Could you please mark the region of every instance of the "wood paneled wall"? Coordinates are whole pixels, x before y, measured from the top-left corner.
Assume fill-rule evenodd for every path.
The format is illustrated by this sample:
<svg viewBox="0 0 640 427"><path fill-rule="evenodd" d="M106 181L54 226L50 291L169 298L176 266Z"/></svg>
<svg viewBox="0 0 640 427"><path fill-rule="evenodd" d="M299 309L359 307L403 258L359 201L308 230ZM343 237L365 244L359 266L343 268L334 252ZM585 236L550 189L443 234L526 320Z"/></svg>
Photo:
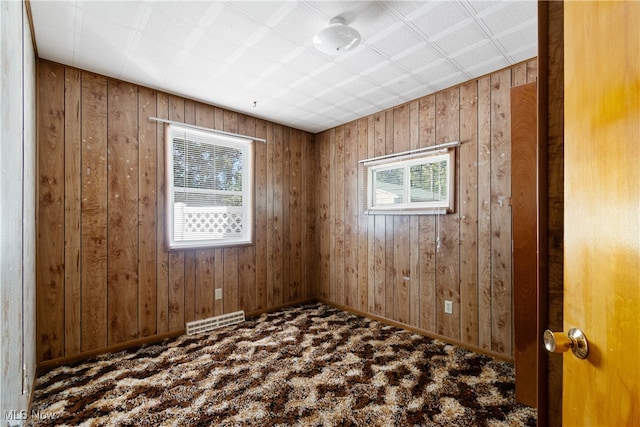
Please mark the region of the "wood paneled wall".
<svg viewBox="0 0 640 427"><path fill-rule="evenodd" d="M37 306L37 353L39 362L105 349L111 346L182 330L186 322L238 310L256 312L308 299L315 290L317 248L315 227L316 155L313 135L259 119L47 61L38 61ZM169 252L165 246L164 185L164 125L147 120L152 116L268 139L266 144L255 142L256 232L253 246L219 249ZM214 300L214 288L223 288L223 299Z"/></svg>
<svg viewBox="0 0 640 427"><path fill-rule="evenodd" d="M318 155L317 173L319 177L318 230L320 254L318 297L361 312L390 319L428 333L508 358L513 358L510 185L510 88L537 80L537 60L532 60L495 73L321 133L316 136ZM458 140L463 142L457 153L456 200L455 213L446 215L363 215L363 167L357 162L371 157ZM453 314L444 314L444 300L453 300Z"/></svg>

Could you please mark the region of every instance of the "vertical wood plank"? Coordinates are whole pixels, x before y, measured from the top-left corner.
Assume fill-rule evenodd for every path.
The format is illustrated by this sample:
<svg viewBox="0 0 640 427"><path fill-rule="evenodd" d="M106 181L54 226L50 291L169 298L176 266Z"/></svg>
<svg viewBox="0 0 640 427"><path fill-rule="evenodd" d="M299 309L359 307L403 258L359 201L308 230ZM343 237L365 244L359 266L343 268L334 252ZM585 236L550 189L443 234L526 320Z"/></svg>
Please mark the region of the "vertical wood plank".
<svg viewBox="0 0 640 427"><path fill-rule="evenodd" d="M272 222L271 227L272 233L272 237L270 246L271 250L272 292L272 305L277 306L284 304L283 285L283 265L284 261L283 244L283 228L284 228L283 215L283 126L273 124L272 129L272 166L271 171L272 175L271 179L272 187Z"/></svg>
<svg viewBox="0 0 640 427"><path fill-rule="evenodd" d="M369 313L376 313L376 306L377 284L376 277L377 268L376 247L376 238L375 215L367 215L367 292L368 296L367 307ZM375 145L376 136L375 127L375 116L369 116L367 119L367 159L376 156Z"/></svg>
<svg viewBox="0 0 640 427"><path fill-rule="evenodd" d="M355 168L357 168L356 185L355 208L357 212L357 271L358 300L355 308L363 312L368 310L369 294L369 286L368 267L369 261L368 257L369 253L368 232L369 217L363 213L366 205L365 182L365 168L358 163L359 160L363 160L369 157L368 148L368 120L365 118L357 121L357 147Z"/></svg>
<svg viewBox="0 0 640 427"><path fill-rule="evenodd" d="M509 199L511 193L510 188L511 153L510 144L510 81L511 75L508 69L491 75L491 186L491 207L492 261L491 265L492 289L491 299L492 303L492 349L512 357L512 308L511 263L511 223Z"/></svg>
<svg viewBox="0 0 640 427"><path fill-rule="evenodd" d="M335 230L336 220L336 188L337 190L336 179L337 172L336 163L336 129L332 129L327 132L328 156L328 169L329 173L328 192L328 217L327 234L329 242L329 261L328 294L331 301L338 301L336 282L337 273L336 252L336 240L337 238Z"/></svg>
<svg viewBox="0 0 640 427"><path fill-rule="evenodd" d="M237 286L238 280L238 253L237 248L227 248L224 252L224 256L223 279L224 283L223 292L223 313L233 312L238 310L238 301L237 294L238 290Z"/></svg>
<svg viewBox="0 0 640 427"><path fill-rule="evenodd" d="M247 226L254 227L253 245L238 248L238 309L248 312L256 309L256 262L255 258L256 252L256 243L255 226L256 218L254 217L254 224L248 224ZM246 115L238 115L238 133L245 135L254 136L256 131L256 120ZM255 152L258 145L265 145L261 142L254 142L252 148L254 155L254 181L256 181L255 174L257 170L255 160ZM256 211L254 197L254 215Z"/></svg>
<svg viewBox="0 0 640 427"><path fill-rule="evenodd" d="M511 86L517 86L522 85L527 83L528 76L527 63L523 62L518 64L511 68Z"/></svg>
<svg viewBox="0 0 640 427"><path fill-rule="evenodd" d="M438 215L437 222L437 246L436 269L437 288L436 305L437 332L451 338L459 339L460 333L460 302L459 269L460 258L459 245L459 211L457 206L453 214ZM436 144L459 140L460 134L460 120L459 87L455 87L436 94L436 109L437 114L436 129ZM445 300L453 301L453 314L446 314L443 309ZM460 184L459 176L456 176L456 195L459 194ZM458 175L459 169L458 163L460 159L456 157L456 175Z"/></svg>
<svg viewBox="0 0 640 427"><path fill-rule="evenodd" d="M282 162L281 166L282 172L282 184L281 189L282 203L281 207L282 213L281 231L282 239L282 257L281 266L282 270L281 289L282 299L283 303L288 303L290 296L290 256L291 252L290 225L290 206L289 202L290 196L290 186L291 152L290 148L291 140L291 129L282 127Z"/></svg>
<svg viewBox="0 0 640 427"><path fill-rule="evenodd" d="M256 214L255 237L256 296L256 304L255 309L260 310L268 307L267 268L268 249L267 245L268 209L268 183L267 166L268 162L267 151L267 147L270 141L266 143L255 143L255 210ZM257 120L256 125L256 136L262 138L267 138L267 123L262 120Z"/></svg>
<svg viewBox="0 0 640 427"><path fill-rule="evenodd" d="M304 250L304 261L305 269L303 270L304 288L304 295L309 298L315 296L319 285L319 247L317 217L318 203L319 199L318 194L318 181L317 177L321 175L315 172L319 164L319 156L316 142L314 136L310 134L305 134L305 143L303 149L303 158L302 163L306 173L302 173L304 184L304 194L302 198L306 204L305 210L306 214L303 218L303 227L306 232L303 246Z"/></svg>
<svg viewBox="0 0 640 427"><path fill-rule="evenodd" d="M167 229L165 212L166 208L166 202L165 193L166 185L165 150L165 131L166 125L156 122L156 146L157 152L156 163L157 167L156 180L157 189L156 192L157 199L156 210L157 215L156 242L157 263L156 270L156 278L157 282L156 289L156 325L158 333L164 333L169 331L169 255L167 247ZM169 119L169 98L167 94L163 93L158 93L156 99L156 105L157 117L165 119Z"/></svg>
<svg viewBox="0 0 640 427"><path fill-rule="evenodd" d="M81 175L81 126L80 117L81 95L81 72L75 69L65 68L65 77L64 118L65 122L64 141L64 167L65 179L64 183L65 195L65 225L64 229L65 239L65 279L64 283L65 301L65 354L78 354L81 349L81 308L80 304L81 288L80 260L81 256L81 190L82 186Z"/></svg>
<svg viewBox="0 0 640 427"><path fill-rule="evenodd" d="M89 351L107 346L107 172L107 79L87 72L82 72L82 104L81 108L82 148L82 257L81 261L82 287L81 313L82 317L82 351Z"/></svg>
<svg viewBox="0 0 640 427"><path fill-rule="evenodd" d="M137 228L138 188L137 181L138 175L137 112L137 88L133 85L114 80L108 80L108 105L107 128L108 136L107 155L108 183L107 187L108 253L108 343L115 344L137 338L138 334L137 310L138 306L138 237Z"/></svg>
<svg viewBox="0 0 640 427"><path fill-rule="evenodd" d="M335 156L332 165L334 179L332 188L335 195L332 212L334 216L332 234L334 237L334 259L333 263L334 267L333 277L334 289L334 301L341 305L345 305L345 228L344 220L345 214L345 154L344 126L340 126L335 129L334 138Z"/></svg>
<svg viewBox="0 0 640 427"><path fill-rule="evenodd" d="M289 164L290 168L289 179L289 242L290 253L289 258L289 283L288 301L298 301L302 296L301 284L302 278L302 222L303 206L301 198L301 175L302 147L303 141L301 137L301 132L296 130L291 130L291 135L289 143Z"/></svg>
<svg viewBox="0 0 640 427"><path fill-rule="evenodd" d="M330 298L330 287L331 241L331 233L329 225L330 183L330 154L331 148L330 144L329 131L316 135L316 144L319 144L320 156L320 173L318 174L321 178L320 185L320 200L318 212L320 248L320 256L321 262L320 275L321 279L318 294L321 298Z"/></svg>
<svg viewBox="0 0 640 427"><path fill-rule="evenodd" d="M491 315L491 188L491 88L490 76L478 79L478 188L477 192L478 214L478 250L477 254L478 264L478 343L482 348L491 349L491 332L492 328Z"/></svg>
<svg viewBox="0 0 640 427"><path fill-rule="evenodd" d="M147 119L151 116L155 117L157 113L156 106L156 91L140 87L138 94L138 132L139 154L138 174L139 190L138 212L139 270L139 286L138 293L139 301L138 312L140 337L147 337L156 334L157 316L156 296L157 292L157 239L163 237L157 235L157 174L157 139L156 124Z"/></svg>
<svg viewBox="0 0 640 427"><path fill-rule="evenodd" d="M404 215L394 215L393 218L393 286L394 295L393 302L394 306L393 317L397 321L408 324L410 320L410 301L409 297L411 276L410 267L411 256L410 251L410 221L408 216ZM393 136L394 152L400 152L409 151L411 142L410 127L410 108L408 103L393 109Z"/></svg>
<svg viewBox="0 0 640 427"><path fill-rule="evenodd" d="M382 316L386 316L386 264L387 266L386 251L386 218L382 215L374 215L374 281L374 314ZM374 115L373 120L374 156L380 156L386 153L385 138L386 140L386 117L384 113Z"/></svg>
<svg viewBox="0 0 640 427"><path fill-rule="evenodd" d="M538 80L538 62L537 57L533 59L526 62L526 83L530 83L535 82Z"/></svg>
<svg viewBox="0 0 640 427"><path fill-rule="evenodd" d="M424 215L419 217L420 277L420 327L431 332L436 332L436 217L432 215ZM435 94L419 100L419 131L421 148L436 145L436 111Z"/></svg>
<svg viewBox="0 0 640 427"><path fill-rule="evenodd" d="M215 274L215 253L214 249L204 249L195 251L196 265L195 296L195 309L196 319L203 319L214 316L214 290L215 286L214 282ZM195 116L195 124L202 127L213 128L215 123L214 112L214 107L197 102Z"/></svg>
<svg viewBox="0 0 640 427"><path fill-rule="evenodd" d="M344 125L344 207L344 271L345 305L354 309L358 309L358 288L357 273L358 261L357 257L358 253L358 214L360 207L360 199L358 196L358 165L357 161L358 139L358 122L352 122Z"/></svg>
<svg viewBox="0 0 640 427"><path fill-rule="evenodd" d="M385 291L385 317L395 320L394 313L395 306L394 301L395 286L394 261L395 257L394 250L394 219L392 215L386 215L385 218L385 283L384 287ZM384 132L385 154L392 154L394 150L393 131L394 133L393 110L389 110L385 112L385 127Z"/></svg>
<svg viewBox="0 0 640 427"><path fill-rule="evenodd" d="M168 313L169 331L174 331L185 327L185 307L184 303L185 293L185 258L184 251L171 251L169 254L169 261L168 270L169 276ZM168 108L169 120L180 122L184 122L185 114L185 99L170 94ZM169 152L164 155L170 155Z"/></svg>
<svg viewBox="0 0 640 427"><path fill-rule="evenodd" d="M38 205L36 250L38 262L37 274L37 329L38 333L37 350L39 361L63 356L65 349L64 335L65 331L64 316L65 289L64 250L65 227L64 182L65 141L64 102L65 76L63 67L49 62L41 62L37 70L40 87L38 102L39 117L38 134L38 169L39 173L38 186Z"/></svg>
<svg viewBox="0 0 640 427"><path fill-rule="evenodd" d="M224 248L224 277L223 300L224 313L238 311L238 295L239 291L238 280L238 247ZM234 133L238 133L238 114L230 111L225 111L223 118L223 131Z"/></svg>
<svg viewBox="0 0 640 427"><path fill-rule="evenodd" d="M460 190L459 194L460 222L460 308L461 340L466 343L478 345L478 238L478 204L477 200L478 194L477 176L478 152L477 136L478 120L477 91L477 80L461 85L460 92L460 140L462 144L458 150L460 159Z"/></svg>

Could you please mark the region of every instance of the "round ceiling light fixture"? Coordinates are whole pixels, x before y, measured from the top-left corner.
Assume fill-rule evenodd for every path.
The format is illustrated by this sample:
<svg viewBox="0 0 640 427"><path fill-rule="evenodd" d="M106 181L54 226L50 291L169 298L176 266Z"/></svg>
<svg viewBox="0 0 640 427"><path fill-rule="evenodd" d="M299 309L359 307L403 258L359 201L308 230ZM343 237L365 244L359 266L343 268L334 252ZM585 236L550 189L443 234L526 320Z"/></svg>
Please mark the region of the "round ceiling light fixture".
<svg viewBox="0 0 640 427"><path fill-rule="evenodd" d="M360 35L358 31L349 26L345 25L345 20L340 17L334 17L329 21L329 25L314 36L313 41L315 47L321 52L332 55L338 55L353 49L360 43Z"/></svg>

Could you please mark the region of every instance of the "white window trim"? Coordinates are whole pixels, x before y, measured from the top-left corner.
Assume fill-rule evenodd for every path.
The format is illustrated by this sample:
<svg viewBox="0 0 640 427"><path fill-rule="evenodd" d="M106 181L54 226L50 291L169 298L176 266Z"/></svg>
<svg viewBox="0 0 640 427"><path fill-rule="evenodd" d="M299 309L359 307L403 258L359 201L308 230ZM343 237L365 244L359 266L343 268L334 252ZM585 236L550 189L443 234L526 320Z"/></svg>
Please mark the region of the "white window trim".
<svg viewBox="0 0 640 427"><path fill-rule="evenodd" d="M455 173L456 161L454 148L447 148L427 153L408 152L405 154L401 153L392 157L382 157L363 162L366 168L365 183L366 192L364 213L372 215L378 214L391 215L436 214L453 213L455 208ZM406 178L410 176L410 167L419 164L423 164L427 159L429 163L446 160L447 170L447 199L441 201L423 202L410 202L410 181ZM392 169L404 169L403 198L405 202L401 204L374 206L375 187L373 181L374 173Z"/></svg>
<svg viewBox="0 0 640 427"><path fill-rule="evenodd" d="M254 152L251 139L225 135L217 133L174 124L166 124L165 129L165 178L166 204L165 208L166 236L167 244L170 250L242 246L253 244L254 227ZM216 144L235 148L240 147L243 152L243 167L242 186L243 204L241 208L242 222L242 233L238 236L181 240L176 239L174 219L177 212L182 209L175 204L173 178L173 140L177 133L192 138L200 138ZM214 194L217 190L200 190L194 189L193 192L205 192ZM202 212L202 208L193 207L191 210Z"/></svg>

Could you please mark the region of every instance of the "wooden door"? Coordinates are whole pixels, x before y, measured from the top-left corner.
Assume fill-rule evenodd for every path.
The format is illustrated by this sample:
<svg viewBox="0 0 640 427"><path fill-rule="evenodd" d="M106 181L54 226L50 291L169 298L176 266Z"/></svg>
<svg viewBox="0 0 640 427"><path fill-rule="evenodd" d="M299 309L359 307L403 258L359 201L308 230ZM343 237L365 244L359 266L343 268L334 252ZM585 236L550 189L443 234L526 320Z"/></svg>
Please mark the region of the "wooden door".
<svg viewBox="0 0 640 427"><path fill-rule="evenodd" d="M513 271L514 337L515 372L516 380L516 398L518 402L537 407L537 384L538 378L537 361L538 347L536 290L538 285L538 254L540 250L539 239L539 204L540 180L538 169L539 154L537 132L537 83L532 83L511 87L511 184Z"/></svg>
<svg viewBox="0 0 640 427"><path fill-rule="evenodd" d="M590 346L588 358L582 361L569 352L564 354L563 383L563 426L640 426L640 43L640 2L565 2L564 20L565 84L565 245L564 332L573 327L583 329Z"/></svg>

